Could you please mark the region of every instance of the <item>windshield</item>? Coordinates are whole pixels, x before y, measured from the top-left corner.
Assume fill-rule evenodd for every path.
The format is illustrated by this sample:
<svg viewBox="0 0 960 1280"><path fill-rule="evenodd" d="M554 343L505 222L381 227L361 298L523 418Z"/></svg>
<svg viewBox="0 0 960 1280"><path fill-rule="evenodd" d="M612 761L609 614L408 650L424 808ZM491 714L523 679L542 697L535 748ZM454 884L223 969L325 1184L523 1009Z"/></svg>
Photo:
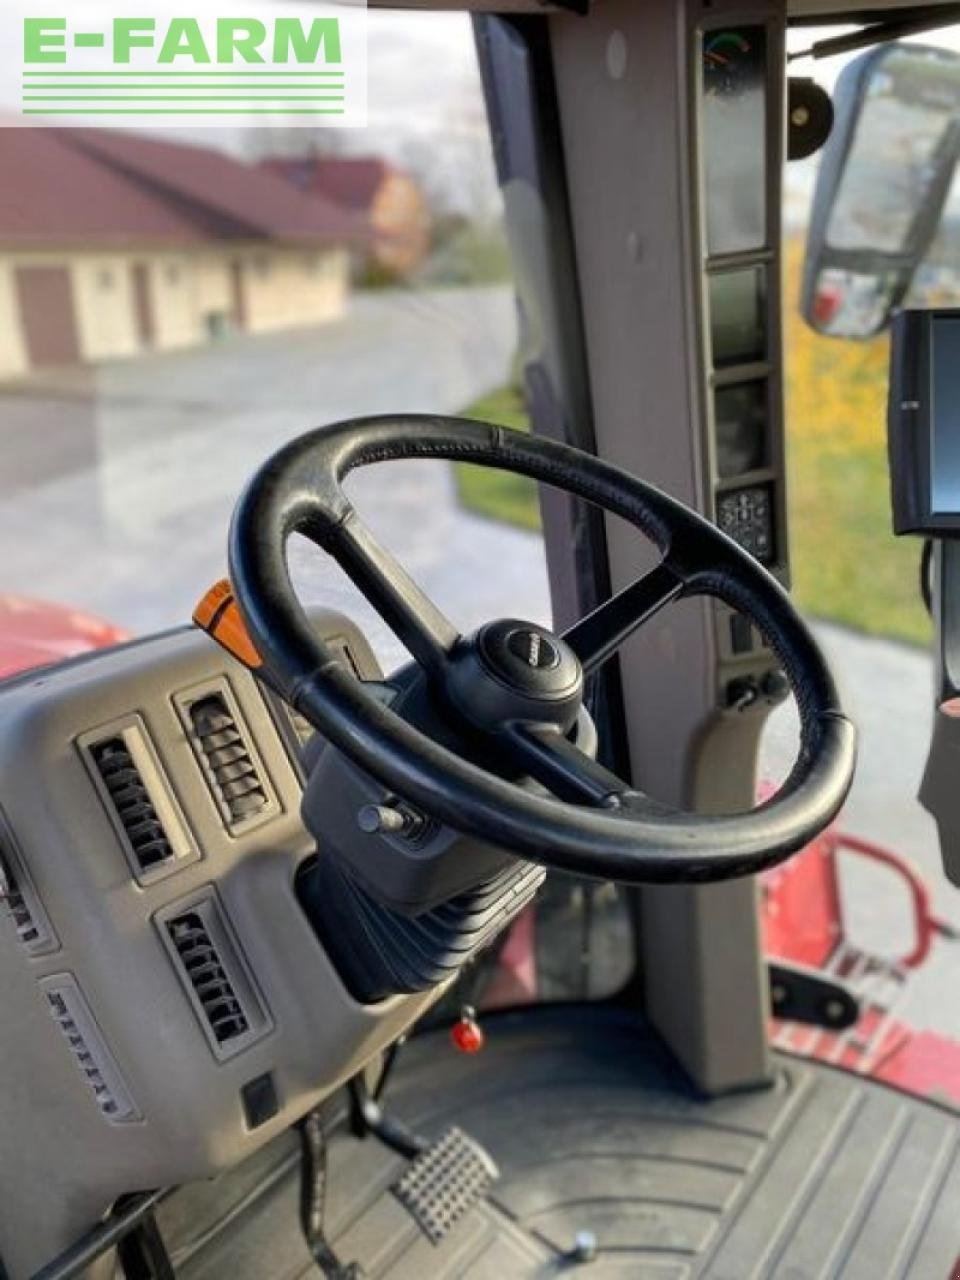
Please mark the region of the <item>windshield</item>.
<svg viewBox="0 0 960 1280"><path fill-rule="evenodd" d="M369 14L369 105L366 129L269 126L251 117L228 128L0 129L4 171L20 178L0 202L0 526L5 552L0 582L0 676L188 622L199 596L224 574L230 513L247 479L274 450L308 428L351 417L407 411L467 414L525 429L518 358L518 316L471 25L467 15ZM535 489L521 478L425 460L369 467L347 481L363 518L464 632L498 615L550 622L550 601ZM577 952L545 960L538 996L609 993L624 983L634 962L619 893L558 879L541 901L538 940L582 934ZM293 579L304 601L342 609L361 623L388 671L406 658L401 646L327 557L297 538L289 549ZM590 937L607 934L596 965L590 960Z"/></svg>
<svg viewBox="0 0 960 1280"><path fill-rule="evenodd" d="M6 172L18 174L0 201L0 527L5 553L0 578L0 676L187 622L197 599L225 570L229 516L245 481L272 451L309 427L353 416L404 411L464 413L525 430L517 308L471 27L464 15L371 15L369 127L354 131L241 123L229 128L0 129ZM786 338L794 592L839 671L864 732L861 770L844 821L920 862L944 911L960 923L959 899L943 879L934 833L914 800L926 746L930 667L922 646L930 632L916 595L916 547L891 538L883 434L887 339L848 345L815 337L796 316L796 296L814 159L787 171L785 236L788 271ZM550 602L536 493L518 477L418 461L369 468L351 481L351 493L371 525L461 629L501 615L550 622ZM523 957L538 949L541 985L504 987L498 998L611 993L627 980L632 962L629 915L619 891L553 877ZM343 608L363 624L387 670L405 656L396 641L317 549L297 542L290 560L303 599ZM722 149L733 136L766 137L753 79L736 86L720 72L711 83L711 137ZM725 277L715 298L724 359L741 360L757 351L757 325L730 323L759 291L750 274ZM723 184L729 215L709 229L725 253L753 244L764 212L734 199L749 154L737 147ZM944 121L935 109L914 103L908 129L888 139L920 182ZM913 997L916 1016L960 1037L960 1016L931 993L951 988L955 959L938 955ZM957 263L957 190L917 285L930 298ZM882 239L901 236L911 208L910 186L886 192L878 178L872 232ZM748 445L733 430L722 437L730 472L752 465ZM873 931L883 933L890 894L868 894ZM788 757L775 728L767 762L776 776ZM745 420L744 407L728 402L730 422ZM855 214L841 205L837 236ZM550 937L578 942L551 950Z"/></svg>
<svg viewBox="0 0 960 1280"><path fill-rule="evenodd" d="M228 128L0 129L5 173L19 175L0 203L0 509L5 552L0 592L92 614L136 635L185 623L198 596L224 572L229 513L245 481L274 449L308 427L352 416L407 410L461 413L510 382L518 335L506 246L469 21L464 15L420 17L371 14L369 126L358 130L262 127L253 118ZM516 570L497 577L502 600L480 602L459 587L449 564L483 555L483 524L471 539L461 533L457 488L445 468L398 465L387 480L364 475L356 484L372 521L467 627L483 609L547 612L546 581L539 545L498 559ZM319 554L298 549L295 563L309 598L346 591ZM427 86L415 65L435 67Z"/></svg>

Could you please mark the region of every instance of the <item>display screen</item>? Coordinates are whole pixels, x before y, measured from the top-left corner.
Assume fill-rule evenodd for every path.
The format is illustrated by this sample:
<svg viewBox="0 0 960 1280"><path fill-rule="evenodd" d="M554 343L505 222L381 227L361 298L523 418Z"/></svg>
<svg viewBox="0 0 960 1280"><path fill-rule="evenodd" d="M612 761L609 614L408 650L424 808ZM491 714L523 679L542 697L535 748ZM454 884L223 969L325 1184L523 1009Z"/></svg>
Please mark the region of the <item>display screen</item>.
<svg viewBox="0 0 960 1280"><path fill-rule="evenodd" d="M752 486L719 495L717 501L717 522L721 530L765 565L774 559L773 509L770 486Z"/></svg>
<svg viewBox="0 0 960 1280"><path fill-rule="evenodd" d="M709 278L709 298L712 353L714 368L763 361L766 351L764 313L765 267L752 266L739 270L712 274Z"/></svg>
<svg viewBox="0 0 960 1280"><path fill-rule="evenodd" d="M944 317L935 318L932 327L931 415L931 512L936 515L960 515L960 317Z"/></svg>
<svg viewBox="0 0 960 1280"><path fill-rule="evenodd" d="M715 445L718 476L723 480L756 470L766 463L767 383L760 379L745 383L717 389L715 393Z"/></svg>
<svg viewBox="0 0 960 1280"><path fill-rule="evenodd" d="M713 255L759 249L766 243L766 32L760 25L709 31L703 34L703 131L705 196L708 252Z"/></svg>

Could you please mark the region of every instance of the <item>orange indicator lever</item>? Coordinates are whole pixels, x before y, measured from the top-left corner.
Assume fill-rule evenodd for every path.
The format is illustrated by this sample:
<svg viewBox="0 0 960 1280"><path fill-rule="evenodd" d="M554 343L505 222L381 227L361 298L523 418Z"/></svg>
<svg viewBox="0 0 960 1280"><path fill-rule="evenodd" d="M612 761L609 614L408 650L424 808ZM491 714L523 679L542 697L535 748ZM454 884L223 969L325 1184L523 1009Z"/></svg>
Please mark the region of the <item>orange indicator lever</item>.
<svg viewBox="0 0 960 1280"><path fill-rule="evenodd" d="M200 600L193 613L193 622L209 635L235 658L250 669L258 672L263 665L263 660L255 646L240 612L230 582L226 579L222 579L209 589Z"/></svg>

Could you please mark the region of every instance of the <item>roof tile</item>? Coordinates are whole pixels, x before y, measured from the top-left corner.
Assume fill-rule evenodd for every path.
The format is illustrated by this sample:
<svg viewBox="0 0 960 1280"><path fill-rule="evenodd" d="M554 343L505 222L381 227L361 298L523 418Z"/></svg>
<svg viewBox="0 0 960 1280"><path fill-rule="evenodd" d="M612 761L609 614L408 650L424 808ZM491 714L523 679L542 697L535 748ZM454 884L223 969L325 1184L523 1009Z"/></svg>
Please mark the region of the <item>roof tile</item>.
<svg viewBox="0 0 960 1280"><path fill-rule="evenodd" d="M75 245L137 243L185 244L228 238L254 238L311 244L362 241L370 236L366 220L327 201L299 193L280 177L215 150L146 137L123 130L0 128L0 170L7 178L0 204L0 243Z"/></svg>
<svg viewBox="0 0 960 1280"><path fill-rule="evenodd" d="M100 164L48 129L0 127L0 171L4 176L0 198L0 243L7 245L28 244L32 246L117 243L133 240L169 244L188 244L207 239L209 234L189 214L166 202L159 201L135 181Z"/></svg>
<svg viewBox="0 0 960 1280"><path fill-rule="evenodd" d="M297 158L276 158L265 161L263 167L271 173L284 178L300 191L356 212L369 212L376 194L389 172L389 167L383 160L373 157L301 157Z"/></svg>

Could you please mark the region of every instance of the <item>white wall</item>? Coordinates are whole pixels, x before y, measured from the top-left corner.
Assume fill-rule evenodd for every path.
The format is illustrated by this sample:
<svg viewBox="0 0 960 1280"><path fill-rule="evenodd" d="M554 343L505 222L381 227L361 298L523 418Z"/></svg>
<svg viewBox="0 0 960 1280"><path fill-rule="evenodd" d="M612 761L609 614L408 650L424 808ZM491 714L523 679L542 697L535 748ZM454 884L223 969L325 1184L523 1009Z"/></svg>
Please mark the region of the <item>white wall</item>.
<svg viewBox="0 0 960 1280"><path fill-rule="evenodd" d="M20 375L29 369L14 280L16 265L67 266L70 272L80 351L84 361L115 359L146 353L140 338L133 272L137 263L146 266L153 334L151 349L163 351L202 345L210 340L213 317L222 317L230 327L234 313L233 263L240 262L248 331L265 332L324 323L342 315L349 286L349 253L341 248L320 250L256 245L247 242L200 250L93 253L81 251L54 253L5 253L0 249L0 378Z"/></svg>
<svg viewBox="0 0 960 1280"><path fill-rule="evenodd" d="M328 322L343 313L349 282L349 254L343 249L321 250L282 247L273 249L249 250L243 256L243 284L246 302L247 329L253 333Z"/></svg>
<svg viewBox="0 0 960 1280"><path fill-rule="evenodd" d="M24 373L27 368L27 357L20 318L12 263L0 259L0 377L11 377Z"/></svg>
<svg viewBox="0 0 960 1280"><path fill-rule="evenodd" d="M160 350L170 350L197 345L207 338L196 296L195 264L192 256L185 254L161 254L141 259L147 267L148 285L154 333L154 348Z"/></svg>
<svg viewBox="0 0 960 1280"><path fill-rule="evenodd" d="M137 325L134 293L131 268L133 259L125 255L82 254L74 257L72 267L74 298L81 356L88 361L134 355L141 349Z"/></svg>

